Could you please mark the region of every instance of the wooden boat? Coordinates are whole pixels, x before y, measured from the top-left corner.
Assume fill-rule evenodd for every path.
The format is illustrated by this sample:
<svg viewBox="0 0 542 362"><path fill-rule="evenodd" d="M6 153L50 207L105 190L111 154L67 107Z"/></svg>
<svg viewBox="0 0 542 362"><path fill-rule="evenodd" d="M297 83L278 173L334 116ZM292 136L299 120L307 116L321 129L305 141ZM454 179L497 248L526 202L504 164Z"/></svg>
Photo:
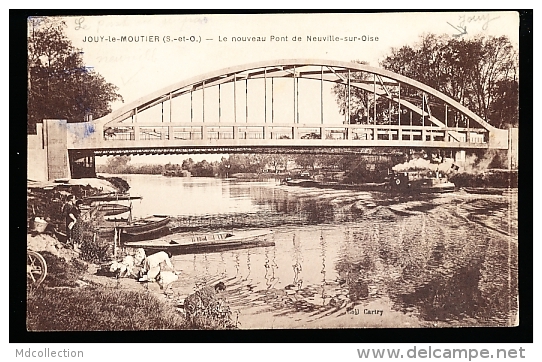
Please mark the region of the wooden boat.
<svg viewBox="0 0 542 362"><path fill-rule="evenodd" d="M293 179L289 180L286 180L284 181L286 185L291 186L313 187L316 187L318 183L314 180L310 179Z"/></svg>
<svg viewBox="0 0 542 362"><path fill-rule="evenodd" d="M170 217L163 215L153 215L145 218L134 220L131 224L119 226L124 234L142 234L146 232L152 232L167 226L170 221Z"/></svg>
<svg viewBox="0 0 542 362"><path fill-rule="evenodd" d="M466 191L467 193L474 194L498 195L502 195L503 193L506 189L498 188L487 188L481 187L483 188L466 187L462 187L462 190Z"/></svg>
<svg viewBox="0 0 542 362"><path fill-rule="evenodd" d="M108 193L106 194L101 194L90 196L83 198L83 202L88 203L102 201L110 201L127 200L140 199L143 197L139 196L131 196L128 194L112 193Z"/></svg>
<svg viewBox="0 0 542 362"><path fill-rule="evenodd" d="M133 220L132 222L126 222L121 219L117 220L104 218L95 229L97 234L102 237L113 237L116 230L121 232L120 242L126 241L145 240L153 239L171 233L168 226L171 218L169 216L161 215L153 215L145 218Z"/></svg>
<svg viewBox="0 0 542 362"><path fill-rule="evenodd" d="M123 231L121 235L121 242L132 241L136 241L151 240L159 238L172 233L170 229L167 225L159 227L154 229L134 232L132 231Z"/></svg>
<svg viewBox="0 0 542 362"><path fill-rule="evenodd" d="M148 252L169 251L173 254L183 254L203 252L215 252L234 249L273 246L275 242L265 239L273 232L270 230L258 231L247 231L223 232L200 234L179 234L171 240L165 239L143 242L129 242L124 244L124 246L134 248L143 248Z"/></svg>
<svg viewBox="0 0 542 362"><path fill-rule="evenodd" d="M97 206L97 211L103 213L104 216L111 216L118 215L123 213L128 212L132 209L130 208L132 207L120 204L108 203L110 204L102 204Z"/></svg>

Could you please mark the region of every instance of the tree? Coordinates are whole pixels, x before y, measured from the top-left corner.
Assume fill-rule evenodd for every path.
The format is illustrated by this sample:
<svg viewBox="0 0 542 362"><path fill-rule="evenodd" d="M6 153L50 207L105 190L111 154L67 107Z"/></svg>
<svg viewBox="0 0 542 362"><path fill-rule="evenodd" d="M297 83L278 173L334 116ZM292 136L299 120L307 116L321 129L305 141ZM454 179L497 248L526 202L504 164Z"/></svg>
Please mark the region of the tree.
<svg viewBox="0 0 542 362"><path fill-rule="evenodd" d="M213 177L215 173L215 171L213 165L208 162L209 161L203 160L194 165L191 172L192 172L194 176L203 177Z"/></svg>
<svg viewBox="0 0 542 362"><path fill-rule="evenodd" d="M391 55L387 56L381 63L381 67L408 77L430 86L452 98L468 108L495 127L518 126L518 54L507 37L479 37L472 39L456 39L445 36L438 37L432 33L422 36L421 41L413 46L404 46L399 49L392 49ZM412 88L401 88L401 96L405 99L416 96L419 98L418 91ZM437 118L443 119L444 108L436 105L434 113Z"/></svg>
<svg viewBox="0 0 542 362"><path fill-rule="evenodd" d="M181 168L184 170L188 171L191 173L192 173L195 166L195 163L192 158L187 159L183 160Z"/></svg>
<svg viewBox="0 0 542 362"><path fill-rule="evenodd" d="M115 85L109 83L99 74L84 65L82 57L83 52L79 49L74 48L71 42L64 33L65 23L53 18L37 18L31 17L28 21L28 100L27 133L35 133L35 125L46 118L65 119L69 122L84 122L89 114L97 119L111 112L110 104L118 100L123 101L122 96L117 93L118 89Z"/></svg>
<svg viewBox="0 0 542 362"><path fill-rule="evenodd" d="M309 168L309 167L313 170L315 169L316 165L318 162L320 157L315 157L315 155L307 154L298 154L300 155L296 155L294 159L296 164L300 166L304 169Z"/></svg>
<svg viewBox="0 0 542 362"><path fill-rule="evenodd" d="M106 160L106 172L111 173L122 173L127 169L129 161L131 160L131 157L127 155L123 155L119 156L114 156Z"/></svg>
<svg viewBox="0 0 542 362"><path fill-rule="evenodd" d="M285 171L287 170L288 156L283 154L266 154L263 160L262 161L262 167L264 163L268 166L273 167L275 173L277 173L279 168L283 168Z"/></svg>
<svg viewBox="0 0 542 362"><path fill-rule="evenodd" d="M348 104L347 85L338 83L333 86L333 91L336 97L336 101L339 107L341 116L350 112L348 123L358 123L367 124L368 120L369 110L372 106L372 99L369 99L364 92L357 88L351 86L350 93L350 105ZM362 81L369 81L369 74L365 72L351 72L350 75L351 82ZM354 60L353 62L364 65L369 64L365 61Z"/></svg>

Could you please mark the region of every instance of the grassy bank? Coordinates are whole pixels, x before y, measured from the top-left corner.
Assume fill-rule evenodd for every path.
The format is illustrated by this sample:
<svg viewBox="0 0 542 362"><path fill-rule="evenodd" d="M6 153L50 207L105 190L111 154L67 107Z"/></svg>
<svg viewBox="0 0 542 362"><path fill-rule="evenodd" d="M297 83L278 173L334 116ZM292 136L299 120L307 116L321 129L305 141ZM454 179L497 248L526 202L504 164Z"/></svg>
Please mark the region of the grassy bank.
<svg viewBox="0 0 542 362"><path fill-rule="evenodd" d="M27 296L27 329L35 331L53 330L62 331L79 330L83 331L144 330L187 329L187 325L184 318L169 306L162 302L153 294L143 291L130 291L111 289L100 287L74 288L56 288L42 287L29 292Z"/></svg>
<svg viewBox="0 0 542 362"><path fill-rule="evenodd" d="M48 252L40 252L47 262L48 273L46 278L40 287L27 290L27 329L36 331L51 330L60 330L64 331L77 330L95 331L100 330L138 330L161 329L187 329L187 324L183 316L176 312L174 308L160 300L153 294L146 291L121 290L98 286L76 287L87 271L87 264L77 259L73 259L69 262Z"/></svg>
<svg viewBox="0 0 542 362"><path fill-rule="evenodd" d="M187 323L172 307L162 302L154 295L145 291L133 291L113 289L100 286L76 287L87 271L87 264L74 258L69 262L48 252L41 252L47 263L48 271L47 276L40 287L29 289L27 293L27 329L34 331L66 331L79 330L83 331L116 330L180 329L186 328Z"/></svg>
<svg viewBox="0 0 542 362"><path fill-rule="evenodd" d="M231 318L231 314L227 305L220 304L221 308L215 308L219 305L217 299L202 300L192 312L193 316L179 313L173 303L164 301L162 296L142 289L136 282L131 289L118 289L108 286L82 282L88 272L88 264L75 258L69 261L45 251L39 253L45 258L48 268L47 276L39 287L29 287L27 291L27 329L31 331L99 331L134 330L219 329L232 329L236 327ZM110 281L110 277L102 277Z"/></svg>

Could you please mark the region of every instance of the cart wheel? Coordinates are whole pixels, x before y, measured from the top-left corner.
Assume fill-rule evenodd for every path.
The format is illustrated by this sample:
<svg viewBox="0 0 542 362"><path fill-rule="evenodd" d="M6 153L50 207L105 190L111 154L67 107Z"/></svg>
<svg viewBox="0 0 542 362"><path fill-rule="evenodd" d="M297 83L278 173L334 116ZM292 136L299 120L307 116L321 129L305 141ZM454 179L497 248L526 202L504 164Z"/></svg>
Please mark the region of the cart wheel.
<svg viewBox="0 0 542 362"><path fill-rule="evenodd" d="M27 250L27 285L38 286L45 278L47 274L47 267L45 259L38 253L33 251Z"/></svg>

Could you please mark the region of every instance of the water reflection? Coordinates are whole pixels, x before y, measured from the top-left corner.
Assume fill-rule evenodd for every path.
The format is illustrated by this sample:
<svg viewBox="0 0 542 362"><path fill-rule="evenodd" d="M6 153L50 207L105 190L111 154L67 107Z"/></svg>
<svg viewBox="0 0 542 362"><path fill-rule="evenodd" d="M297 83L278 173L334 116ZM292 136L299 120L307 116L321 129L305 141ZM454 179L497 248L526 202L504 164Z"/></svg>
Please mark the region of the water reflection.
<svg viewBox="0 0 542 362"><path fill-rule="evenodd" d="M517 193L504 196L471 196L464 194L402 196L379 193L311 189L277 186L275 182L186 181L181 178L169 178L169 193L174 189L186 200L200 198L195 209L187 202L168 206L178 218L178 223L213 230L219 229L272 228L275 246L218 253L174 256L174 262L181 272L180 280L172 286L181 296L192 292L195 286L224 281L228 287L225 294L233 311L237 311L241 328L285 328L394 326L473 325L509 325L514 322L517 310ZM156 178L140 179L146 186L134 184L133 188L157 190L166 187ZM382 316L367 316L362 313L366 309L383 311Z"/></svg>

